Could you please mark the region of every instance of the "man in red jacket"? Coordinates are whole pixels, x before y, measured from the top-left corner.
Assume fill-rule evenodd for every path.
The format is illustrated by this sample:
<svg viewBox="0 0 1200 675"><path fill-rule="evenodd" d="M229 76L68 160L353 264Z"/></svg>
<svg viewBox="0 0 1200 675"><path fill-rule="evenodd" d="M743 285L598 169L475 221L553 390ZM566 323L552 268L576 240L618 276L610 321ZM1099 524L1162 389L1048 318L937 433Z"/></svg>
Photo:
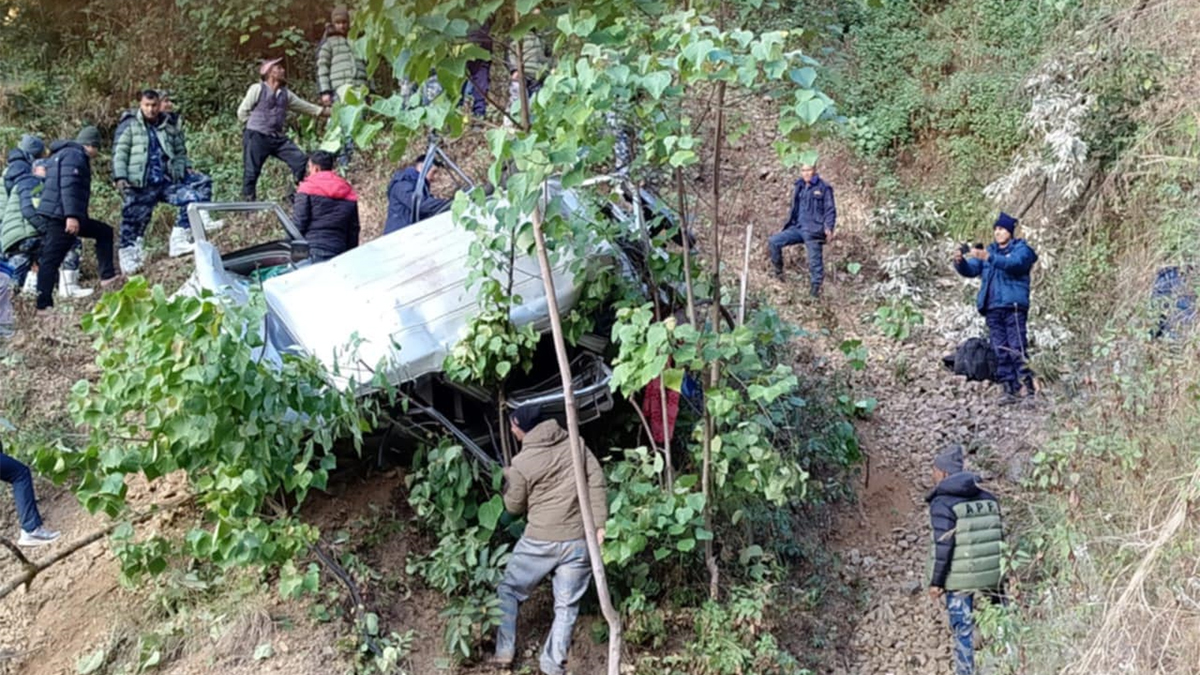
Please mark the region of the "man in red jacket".
<svg viewBox="0 0 1200 675"><path fill-rule="evenodd" d="M348 182L332 170L335 162L334 154L323 151L318 151L311 154L307 166L307 177L299 184L294 204L294 220L301 234L305 237L310 249L310 260L314 263L324 262L358 245L360 233L357 195Z"/></svg>

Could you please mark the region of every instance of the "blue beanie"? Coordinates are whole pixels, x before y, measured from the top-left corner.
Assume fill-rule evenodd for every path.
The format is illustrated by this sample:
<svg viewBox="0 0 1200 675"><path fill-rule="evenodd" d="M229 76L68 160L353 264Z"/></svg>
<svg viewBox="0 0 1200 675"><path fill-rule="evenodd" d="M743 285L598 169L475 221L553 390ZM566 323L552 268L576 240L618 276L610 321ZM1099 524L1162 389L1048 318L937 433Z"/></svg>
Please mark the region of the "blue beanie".
<svg viewBox="0 0 1200 675"><path fill-rule="evenodd" d="M1001 212L994 224L993 228L1002 228L1007 230L1011 235L1020 221L1004 212Z"/></svg>
<svg viewBox="0 0 1200 675"><path fill-rule="evenodd" d="M18 145L18 149L34 158L39 158L45 153L45 145L41 138L32 134L24 134L20 140Z"/></svg>

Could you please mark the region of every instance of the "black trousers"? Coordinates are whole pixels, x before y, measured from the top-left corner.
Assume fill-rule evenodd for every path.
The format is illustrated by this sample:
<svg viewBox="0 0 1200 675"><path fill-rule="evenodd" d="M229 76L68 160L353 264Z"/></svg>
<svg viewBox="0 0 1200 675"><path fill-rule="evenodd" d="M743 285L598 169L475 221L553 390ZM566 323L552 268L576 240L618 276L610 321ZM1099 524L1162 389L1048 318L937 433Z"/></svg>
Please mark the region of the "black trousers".
<svg viewBox="0 0 1200 675"><path fill-rule="evenodd" d="M243 182L242 197L248 201L257 201L256 186L264 164L269 157L275 157L285 162L291 170L297 184L305 178L307 164L307 155L293 142L285 136L268 135L246 128L243 133Z"/></svg>
<svg viewBox="0 0 1200 675"><path fill-rule="evenodd" d="M38 260L39 266L37 280L37 309L44 309L53 306L53 291L59 280L60 265L80 237L94 239L99 273L102 280L110 279L116 276L113 260L113 230L108 224L88 218L80 219L79 235L73 235L66 232L66 219L50 218L39 214L35 218L34 225L42 234L42 245Z"/></svg>

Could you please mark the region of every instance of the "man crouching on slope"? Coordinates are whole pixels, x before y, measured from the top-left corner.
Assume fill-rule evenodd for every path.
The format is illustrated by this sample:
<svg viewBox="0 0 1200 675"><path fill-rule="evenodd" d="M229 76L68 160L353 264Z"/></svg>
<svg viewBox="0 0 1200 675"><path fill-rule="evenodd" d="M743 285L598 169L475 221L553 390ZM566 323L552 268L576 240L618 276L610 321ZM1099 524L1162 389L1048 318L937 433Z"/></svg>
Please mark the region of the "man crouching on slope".
<svg viewBox="0 0 1200 675"><path fill-rule="evenodd" d="M504 578L498 588L502 616L496 639L496 652L491 661L494 666L508 667L515 657L516 623L519 605L546 576L552 573L555 618L540 657L540 672L550 675L563 675L579 603L590 585L591 569L574 478L571 448L567 432L553 419L542 419L540 405L526 405L515 411L511 418L511 431L523 447L505 471L506 484L504 500L506 510L514 515L527 514L527 526L507 565ZM592 513L599 543L603 543L607 513L605 480L599 463L591 452L585 448L586 468Z"/></svg>
<svg viewBox="0 0 1200 675"><path fill-rule="evenodd" d="M1000 509L996 497L978 487L979 476L964 470L963 448L958 445L952 445L934 459L933 476L935 486L926 499L930 506L932 537L929 560L929 595L935 600L944 595L954 639L955 675L975 675L973 601L977 593L994 594L1001 588L1001 551L1003 535Z"/></svg>

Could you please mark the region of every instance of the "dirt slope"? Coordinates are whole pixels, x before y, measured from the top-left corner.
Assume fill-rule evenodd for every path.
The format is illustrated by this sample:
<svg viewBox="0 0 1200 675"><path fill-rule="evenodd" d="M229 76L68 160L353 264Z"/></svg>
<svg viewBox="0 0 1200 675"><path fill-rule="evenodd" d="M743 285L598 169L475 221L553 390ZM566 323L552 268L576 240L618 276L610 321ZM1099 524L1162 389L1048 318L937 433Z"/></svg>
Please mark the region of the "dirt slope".
<svg viewBox="0 0 1200 675"><path fill-rule="evenodd" d="M770 154L772 120L764 115L729 152L724 235L727 280L741 268L747 222L755 225L751 246L750 296L776 304L784 316L814 333L814 358L837 363L843 358L837 346L845 339L859 338L870 348L871 362L855 379L858 395L878 398L875 417L859 426L870 461L869 480L859 487L859 504L842 509L829 536L829 548L840 558L842 579L865 592L864 610L821 619L836 626L839 639L830 651L826 672L864 675L949 672L949 635L943 611L924 594L923 574L928 528L923 496L929 485L928 460L948 441L971 447L970 467L984 471L1002 500L1016 490L1014 482L1050 403L1037 410L997 408L995 389L963 382L940 370L939 358L953 346L930 331L920 331L905 345L880 336L864 317L879 304L870 291L882 246L867 234L866 223L871 204L869 187L845 156L830 151L820 172L837 190L841 218L837 241L827 248L828 281L822 302L808 300L803 254L794 250L788 257L789 279L782 284L768 277L765 240L785 218L793 176L780 168ZM77 659L102 647L136 642L145 595L123 590L116 582L116 564L103 544L97 544L39 578L29 593L20 592L0 603L0 672L40 675L75 672ZM166 673L322 673L341 660L333 646L337 632L334 625L313 623L302 609L274 602L268 589L249 606L229 610L212 623L220 629L181 641ZM76 335L31 327L4 362L21 385L19 401L33 420L61 420L60 401L71 381L90 372L90 345ZM443 672L437 599L415 588L381 595L384 622L393 630L415 629L417 636L412 672ZM331 498L316 498L309 515L326 529L369 516L372 505L403 510L402 482L396 473L348 479ZM70 541L100 527L103 521L86 516L68 494L39 483L46 519ZM366 222L382 221L388 167L356 169ZM402 569L406 551L421 538L408 531L376 547L367 556L372 567L391 573ZM603 672L603 648L593 644L587 630L597 616L581 616L573 660L579 675ZM531 651L547 627L546 597L534 596L527 609L522 633ZM186 261L158 259L148 273L174 281L186 273ZM260 662L252 657L257 645L272 643L274 656ZM0 521L16 522L10 502L0 498ZM0 554L0 578L13 573L12 560ZM846 272L846 262L861 262L864 271L857 276ZM705 176L694 175L693 190L706 192ZM29 326L31 310L23 306L21 319Z"/></svg>

